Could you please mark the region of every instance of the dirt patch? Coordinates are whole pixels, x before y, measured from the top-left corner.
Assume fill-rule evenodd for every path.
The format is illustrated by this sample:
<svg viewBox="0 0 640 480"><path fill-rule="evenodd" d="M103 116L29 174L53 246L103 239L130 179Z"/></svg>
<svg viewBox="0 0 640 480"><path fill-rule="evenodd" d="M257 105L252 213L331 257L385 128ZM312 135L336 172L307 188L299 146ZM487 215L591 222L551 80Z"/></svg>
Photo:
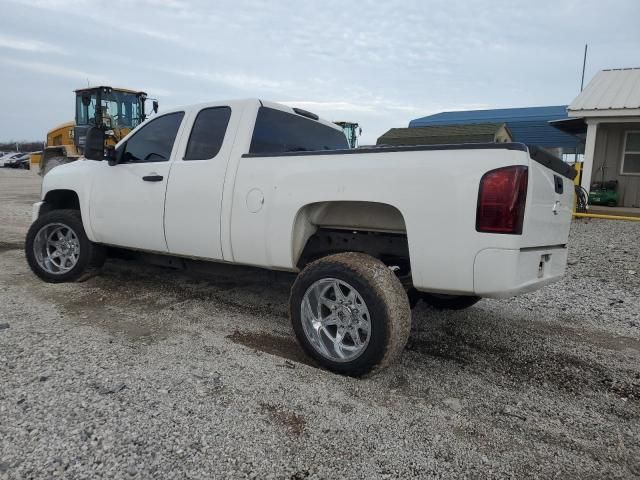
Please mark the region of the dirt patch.
<svg viewBox="0 0 640 480"><path fill-rule="evenodd" d="M303 351L294 339L290 337L284 337L262 332L241 332L236 330L232 334L227 336L226 338L237 344L290 360L296 362L305 364L311 366L315 366L311 360Z"/></svg>
<svg viewBox="0 0 640 480"><path fill-rule="evenodd" d="M27 194L13 193L6 198L10 200L16 205L21 205L30 208L32 205L40 200L39 195L30 193Z"/></svg>
<svg viewBox="0 0 640 480"><path fill-rule="evenodd" d="M12 242L0 241L0 252L15 250L23 250L24 248L24 242Z"/></svg>
<svg viewBox="0 0 640 480"><path fill-rule="evenodd" d="M640 339L624 336L613 336L605 333L572 328L567 327L555 324L557 325L547 325L538 330L542 332L554 335L558 335L577 343L586 344L610 350L619 351L623 351L627 349L634 350L640 352Z"/></svg>
<svg viewBox="0 0 640 480"><path fill-rule="evenodd" d="M550 386L574 394L583 394L586 389L605 392L636 402L640 402L640 380L634 372L623 364L619 365L614 369L590 359L581 358L578 354L556 349L548 343L547 339L531 331L526 335L511 335L505 331L503 335L493 335L489 332L471 335L461 323L443 324L437 334L426 339L412 339L407 346L408 350L432 357L445 362L453 362L473 372L484 375L491 370L501 382ZM630 338L623 344L628 348L634 344L635 340ZM601 337L600 344L606 343Z"/></svg>
<svg viewBox="0 0 640 480"><path fill-rule="evenodd" d="M153 343L166 339L175 322L168 323L163 319L162 312L167 306L168 302L164 302L160 299L152 299L145 295L135 294L125 286L117 287L109 284L109 288L92 289L75 298L60 299L58 295L57 305L62 306L64 312L78 324L96 326L104 329L113 334L121 334L131 341L141 342L147 344Z"/></svg>
<svg viewBox="0 0 640 480"><path fill-rule="evenodd" d="M268 415L273 422L286 428L289 433L298 436L305 432L306 425L306 421L303 416L286 409L283 407L262 402L258 402L262 411Z"/></svg>

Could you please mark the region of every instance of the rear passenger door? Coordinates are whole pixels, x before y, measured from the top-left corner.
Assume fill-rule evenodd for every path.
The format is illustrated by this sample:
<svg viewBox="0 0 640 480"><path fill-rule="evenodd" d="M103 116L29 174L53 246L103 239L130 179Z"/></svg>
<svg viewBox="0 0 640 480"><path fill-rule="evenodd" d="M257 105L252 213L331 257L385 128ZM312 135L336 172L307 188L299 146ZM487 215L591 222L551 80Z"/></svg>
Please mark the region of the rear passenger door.
<svg viewBox="0 0 640 480"><path fill-rule="evenodd" d="M165 234L169 252L175 254L217 260L223 259L221 243L221 209L224 181L236 130L241 114L240 108L233 105L209 106L193 112L188 122L190 127L182 139L178 157L172 166L168 182L165 207Z"/></svg>

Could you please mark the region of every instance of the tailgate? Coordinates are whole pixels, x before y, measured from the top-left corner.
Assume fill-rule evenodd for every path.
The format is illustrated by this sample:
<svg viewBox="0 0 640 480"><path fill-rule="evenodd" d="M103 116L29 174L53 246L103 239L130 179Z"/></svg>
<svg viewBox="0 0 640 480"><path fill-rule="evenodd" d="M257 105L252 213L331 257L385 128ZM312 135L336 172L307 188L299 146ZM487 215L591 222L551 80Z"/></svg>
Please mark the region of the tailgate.
<svg viewBox="0 0 640 480"><path fill-rule="evenodd" d="M528 190L523 228L521 248L543 247L561 245L565 245L568 241L574 197L574 187L573 180L575 173L572 167L556 157L536 147L529 146L530 157Z"/></svg>

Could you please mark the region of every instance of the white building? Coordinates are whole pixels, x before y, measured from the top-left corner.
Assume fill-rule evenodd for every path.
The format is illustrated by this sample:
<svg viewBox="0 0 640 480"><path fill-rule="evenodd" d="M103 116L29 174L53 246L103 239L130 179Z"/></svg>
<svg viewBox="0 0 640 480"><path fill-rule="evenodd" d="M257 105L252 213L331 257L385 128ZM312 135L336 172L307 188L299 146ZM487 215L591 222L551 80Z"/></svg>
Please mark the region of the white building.
<svg viewBox="0 0 640 480"><path fill-rule="evenodd" d="M582 178L581 185L589 192L592 183L614 180L618 182L619 207L640 207L640 67L628 69L604 70L598 73L568 107L568 117L583 118L587 127Z"/></svg>

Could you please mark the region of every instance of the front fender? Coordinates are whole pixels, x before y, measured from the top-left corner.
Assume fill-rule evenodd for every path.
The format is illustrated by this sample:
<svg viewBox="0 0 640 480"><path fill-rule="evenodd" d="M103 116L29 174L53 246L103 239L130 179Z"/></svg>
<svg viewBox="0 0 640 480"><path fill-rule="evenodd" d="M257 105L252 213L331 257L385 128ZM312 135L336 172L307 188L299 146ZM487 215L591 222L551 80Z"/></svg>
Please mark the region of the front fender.
<svg viewBox="0 0 640 480"><path fill-rule="evenodd" d="M66 190L75 192L78 197L83 224L86 234L91 241L97 241L91 226L90 215L90 204L92 180L97 161L95 162L81 159L77 161L59 166L49 172L43 179L41 197L41 201L44 201L48 194L56 190ZM38 207L38 214L42 205ZM36 203L33 208L35 213Z"/></svg>

